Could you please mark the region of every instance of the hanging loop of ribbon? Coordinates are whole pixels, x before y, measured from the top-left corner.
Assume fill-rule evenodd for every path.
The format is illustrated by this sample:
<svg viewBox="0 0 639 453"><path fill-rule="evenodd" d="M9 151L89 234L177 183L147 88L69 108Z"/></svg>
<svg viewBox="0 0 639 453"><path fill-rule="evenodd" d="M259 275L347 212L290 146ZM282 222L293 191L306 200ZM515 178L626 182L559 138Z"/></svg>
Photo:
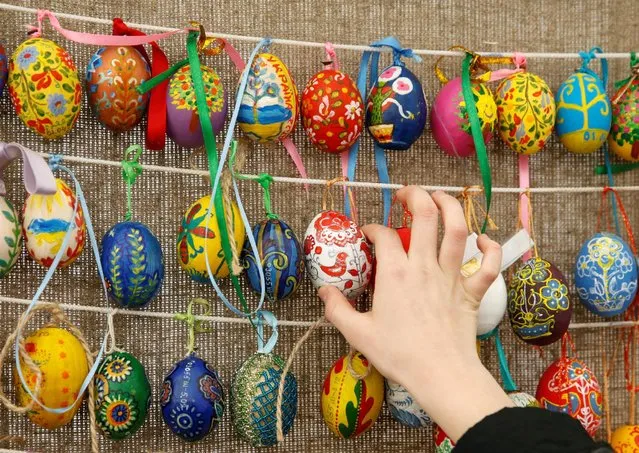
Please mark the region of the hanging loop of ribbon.
<svg viewBox="0 0 639 453"><path fill-rule="evenodd" d="M601 230L601 218L604 212L604 208L607 198L607 194L611 193L613 195L628 236L628 241L634 256L637 256L637 247L632 227L624 205L619 195L618 191L611 187L606 186L603 190L601 197L600 211L597 222L597 229Z"/></svg>
<svg viewBox="0 0 639 453"><path fill-rule="evenodd" d="M327 181L324 190L322 198L322 210L326 212L328 204L328 200L330 197L330 210L334 210L334 198L331 189L335 184L340 183L344 183L348 182L348 179L343 177L338 177ZM352 192L350 188L345 183L344 185L347 189L348 196L351 198L351 203L353 203L352 196ZM353 217L351 217L355 223L358 223L357 218L356 212L353 210Z"/></svg>
<svg viewBox="0 0 639 453"><path fill-rule="evenodd" d="M254 322L257 327L257 341L258 345L257 352L259 353L270 354L276 345L279 336L277 319L274 314L269 311L263 310L257 310L253 317ZM267 324L271 329L271 335L265 343L264 328Z"/></svg>
<svg viewBox="0 0 639 453"><path fill-rule="evenodd" d="M138 145L133 145L125 149L124 158L121 162L122 168L122 176L126 185L127 207L127 211L125 215L125 220L130 221L132 217L132 187L142 172L142 167L139 161L139 159L143 151L142 147Z"/></svg>
<svg viewBox="0 0 639 453"><path fill-rule="evenodd" d="M177 313L174 315L174 319L186 323L188 331L187 356L191 354L196 350L195 343L195 338L197 334L211 332L211 329L202 327L203 321L196 316L211 316L212 312L210 302L202 298L194 298L189 302L186 313ZM199 314L194 313L194 307L201 307L202 312Z"/></svg>
<svg viewBox="0 0 639 453"><path fill-rule="evenodd" d="M327 41L324 45L325 53L326 57L323 63L326 69L330 69L339 70L340 68L340 64L336 52L332 43Z"/></svg>
<svg viewBox="0 0 639 453"><path fill-rule="evenodd" d="M604 51L599 47L592 47L588 52L580 51L579 54L582 59L582 64L579 70L581 72L587 73L599 79L599 77L593 70L588 67L591 61L599 58L595 55ZM608 78L608 63L606 58L600 58L601 64L601 79L605 88L607 86Z"/></svg>
<svg viewBox="0 0 639 453"><path fill-rule="evenodd" d="M55 178L46 162L40 155L21 145L16 143L8 143L0 142L0 196L6 195L6 186L3 177L3 172L14 159L22 159L23 163L23 175L24 187L29 194L51 195L56 193L57 189Z"/></svg>

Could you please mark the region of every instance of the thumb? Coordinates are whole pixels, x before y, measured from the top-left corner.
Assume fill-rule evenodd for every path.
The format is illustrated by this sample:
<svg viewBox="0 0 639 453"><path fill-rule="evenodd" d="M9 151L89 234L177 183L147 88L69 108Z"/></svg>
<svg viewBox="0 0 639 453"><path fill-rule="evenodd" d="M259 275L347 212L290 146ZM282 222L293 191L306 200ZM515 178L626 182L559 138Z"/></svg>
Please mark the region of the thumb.
<svg viewBox="0 0 639 453"><path fill-rule="evenodd" d="M358 350L368 342L368 333L369 313L359 313L344 296L338 288L331 286L324 286L319 289L318 294L320 298L325 304L325 316L344 336L349 343Z"/></svg>

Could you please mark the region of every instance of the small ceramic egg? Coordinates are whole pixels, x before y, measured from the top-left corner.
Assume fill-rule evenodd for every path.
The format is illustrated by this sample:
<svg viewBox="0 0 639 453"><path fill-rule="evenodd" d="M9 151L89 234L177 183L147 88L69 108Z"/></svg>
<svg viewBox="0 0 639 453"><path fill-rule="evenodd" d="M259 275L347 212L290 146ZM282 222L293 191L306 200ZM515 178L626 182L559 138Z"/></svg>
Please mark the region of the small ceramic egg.
<svg viewBox="0 0 639 453"><path fill-rule="evenodd" d="M539 152L545 145L552 132L555 122L556 110L552 92L544 80L536 75L528 72L520 72L511 75L503 80L499 85L495 94L498 119L498 127L502 140L513 150L520 154L530 155Z"/></svg>
<svg viewBox="0 0 639 453"><path fill-rule="evenodd" d="M338 287L347 299L354 300L364 292L371 279L373 264L373 258L371 248L360 227L344 214L331 210L321 212L311 222L305 233L304 249L307 272L315 288L327 285Z"/></svg>
<svg viewBox="0 0 639 453"><path fill-rule="evenodd" d="M397 421L406 427L417 428L424 427L430 425L432 421L428 414L421 408L410 394L405 387L389 379L386 379L385 394L385 400L391 415Z"/></svg>
<svg viewBox="0 0 639 453"><path fill-rule="evenodd" d="M324 381L321 398L321 408L324 421L332 432L340 438L355 438L370 429L377 419L381 411L384 397L384 377L359 353L355 353L350 360L351 369L359 376L355 376L348 367L349 356L343 356L334 363ZM365 375L363 379L358 378Z"/></svg>
<svg viewBox="0 0 639 453"><path fill-rule="evenodd" d="M527 393L523 392L512 392L508 394L509 398L513 401L516 407L523 407L521 408L530 407L541 407L537 399L531 395Z"/></svg>
<svg viewBox="0 0 639 453"><path fill-rule="evenodd" d="M160 402L162 413L162 417L173 433L187 441L194 442L203 438L211 431L216 428L224 413L224 395L222 386L217 372L193 353L175 364L173 368L164 379L161 391Z"/></svg>
<svg viewBox="0 0 639 453"><path fill-rule="evenodd" d="M101 248L101 262L110 299L125 308L140 308L149 303L160 291L164 276L164 259L160 243L147 226L139 222L126 221L117 224L107 231L102 239Z"/></svg>
<svg viewBox="0 0 639 453"><path fill-rule="evenodd" d="M106 437L116 440L123 439L134 434L145 422L151 402L151 388L144 367L135 356L127 352L116 351L105 356L95 374L94 383L96 391L95 412L97 423Z"/></svg>
<svg viewBox="0 0 639 453"><path fill-rule="evenodd" d="M230 410L236 432L241 439L255 447L269 447L277 444L276 413L279 387L285 363L279 356L273 354L255 353L246 360L237 370L232 382L230 392ZM292 427L297 411L297 382L295 376L289 371L286 376L284 384L282 404L282 430L285 436Z"/></svg>
<svg viewBox="0 0 639 453"><path fill-rule="evenodd" d="M421 83L415 75L403 65L393 65L384 69L373 84L366 101L366 125L375 142L382 148L392 150L406 150L420 137L426 124L427 116L427 105Z"/></svg>
<svg viewBox="0 0 639 453"><path fill-rule="evenodd" d="M302 124L311 142L320 150L330 153L340 153L349 149L357 140L362 132L364 119L362 97L353 80L344 72L333 69L324 69L311 78L307 84L302 94L301 105L301 114Z"/></svg>
<svg viewBox="0 0 639 453"><path fill-rule="evenodd" d="M67 51L52 41L38 37L28 39L17 47L9 62L9 74L8 81L9 91L16 113L27 127L47 139L57 139L67 134L75 124L81 108L82 89L75 65Z"/></svg>
<svg viewBox="0 0 639 453"><path fill-rule="evenodd" d="M50 267L64 240L67 230L71 229L71 234L67 249L63 254L59 266L64 267L70 265L79 255L84 248L86 235L86 227L83 212L79 202L74 218L73 214L77 199L71 188L62 179L56 178L57 192L53 195L45 195L31 194L25 199L22 225L26 248L31 258L43 266Z"/></svg>
<svg viewBox="0 0 639 453"><path fill-rule="evenodd" d="M7 80L8 74L8 61L6 53L4 46L0 42L0 96L2 95L5 84Z"/></svg>
<svg viewBox="0 0 639 453"><path fill-rule="evenodd" d="M568 150L574 153L590 153L599 149L607 139L611 127L612 115L611 105L604 86L600 78L595 75L584 72L574 72L559 88L556 98L557 103L556 126L556 131L560 140Z"/></svg>
<svg viewBox="0 0 639 453"><path fill-rule="evenodd" d="M618 428L612 433L612 437L610 443L615 453L637 453L639 450L639 425L623 425Z"/></svg>
<svg viewBox="0 0 639 453"><path fill-rule="evenodd" d="M60 409L69 407L76 399L89 370L86 354L79 340L67 330L55 327L45 327L36 331L25 339L25 348L31 359L36 362L42 373L42 384L37 399L47 407ZM28 418L34 423L41 427L48 429L56 429L69 423L81 407L82 398L69 411L59 414L47 411L37 404L27 413ZM23 406L30 402L31 398L25 390L17 373L13 372L18 403ZM35 389L37 377L20 359L20 365L25 381L32 393Z"/></svg>
<svg viewBox="0 0 639 453"><path fill-rule="evenodd" d="M594 436L601 424L602 414L602 396L599 384L594 374L581 360L574 358L562 358L551 364L544 372L541 377L537 388L536 397L541 407L556 412L566 413L579 421L590 436Z"/></svg>
<svg viewBox="0 0 639 453"><path fill-rule="evenodd" d="M455 446L455 444L437 424L433 424L433 441L435 445L435 453L452 453Z"/></svg>
<svg viewBox="0 0 639 453"><path fill-rule="evenodd" d="M573 309L563 275L550 261L534 257L521 264L513 276L508 289L508 311L511 325L516 335L525 342L538 346L544 346L559 340L567 330Z"/></svg>
<svg viewBox="0 0 639 453"><path fill-rule="evenodd" d="M178 231L177 244L177 252L178 260L181 266L193 280L202 283L209 283L209 279L206 262L207 254L211 270L217 279L229 276L229 269L225 261L219 229L214 208L210 213L210 218L207 225L206 219L211 195L206 195L195 202L187 209ZM245 239L245 230L238 207L234 201L232 205L233 219L233 230L228 232L230 240L234 240L239 250L243 247Z"/></svg>
<svg viewBox="0 0 639 453"><path fill-rule="evenodd" d="M169 136L177 145L187 148L196 148L205 145L198 113L196 97L192 82L190 66L185 64L170 78L167 94L167 131ZM216 71L205 66L201 66L205 95L210 114L210 120L214 133L218 134L223 128L226 117L228 105L221 79Z"/></svg>
<svg viewBox="0 0 639 453"><path fill-rule="evenodd" d="M254 226L252 233L258 249L260 260L260 265L253 254L249 241L245 241L242 253L242 263L250 286L256 293L261 293L261 284L257 266L261 265L264 273L266 295L270 301L278 301L286 299L295 293L303 279L305 267L302 248L291 227L280 219L267 219Z"/></svg>
<svg viewBox="0 0 639 453"><path fill-rule="evenodd" d="M630 85L621 95L621 90L624 90L625 85L621 87L613 97L613 100L618 98L618 100L612 104L612 124L608 140L610 148L616 155L625 160L634 162L639 161L639 77L635 77L634 81Z"/></svg>
<svg viewBox="0 0 639 453"><path fill-rule="evenodd" d="M4 196L0 196L0 279L8 274L20 256L22 240L22 232L18 218L18 214L11 203Z"/></svg>
<svg viewBox="0 0 639 453"><path fill-rule="evenodd" d="M120 46L122 47L102 47L91 57L86 74L86 83L88 102L98 120L109 129L118 132L128 131L141 121L145 113L150 94L140 94L135 90L141 83L151 78L151 70L147 62L139 51L133 47Z"/></svg>
<svg viewBox="0 0 639 453"><path fill-rule="evenodd" d="M430 118L433 137L437 143L447 154L457 157L467 157L475 154L475 146L470 125L467 108L462 91L462 85L461 78L455 78L448 82L440 91L434 101ZM475 101L481 129L486 143L491 140L497 120L497 111L493 95L487 85L475 81L472 85L472 93Z"/></svg>
<svg viewBox="0 0 639 453"><path fill-rule="evenodd" d="M633 301L637 292L638 269L636 260L629 245L620 237L612 233L602 232L594 235L583 244L578 254L575 266L575 284L580 301L592 312L604 317L610 317L623 313Z"/></svg>
<svg viewBox="0 0 639 453"><path fill-rule="evenodd" d="M250 138L259 143L269 143L289 137L295 126L299 107L298 92L288 68L277 56L267 53L261 53L256 56L250 68L246 88L242 97L239 110L238 123L243 132Z"/></svg>
<svg viewBox="0 0 639 453"><path fill-rule="evenodd" d="M498 276L488 289L481 301L478 312L477 325L477 335L479 336L487 334L491 332L499 325L505 314L507 306L507 297L508 293L506 283L501 273Z"/></svg>

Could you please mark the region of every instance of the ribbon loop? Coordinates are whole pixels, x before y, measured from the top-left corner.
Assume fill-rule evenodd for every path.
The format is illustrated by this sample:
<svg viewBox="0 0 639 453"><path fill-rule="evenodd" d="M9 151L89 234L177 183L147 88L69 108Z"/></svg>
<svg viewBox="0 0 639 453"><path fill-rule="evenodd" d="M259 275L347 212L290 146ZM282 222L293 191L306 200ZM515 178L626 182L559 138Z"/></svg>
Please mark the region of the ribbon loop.
<svg viewBox="0 0 639 453"><path fill-rule="evenodd" d="M331 42L326 42L324 46L325 48L326 59L323 63L327 69L332 69L339 70L340 66L339 61L337 57L336 52Z"/></svg>
<svg viewBox="0 0 639 453"><path fill-rule="evenodd" d="M580 51L579 54L582 59L582 64L579 70L579 72L587 73L593 76L598 78L598 76L593 70L588 67L591 61L597 58L596 53L603 53L603 50L599 47L592 47L588 52ZM608 77L608 63L606 58L601 58L601 79L603 83L604 87L607 87Z"/></svg>
<svg viewBox="0 0 639 453"><path fill-rule="evenodd" d="M46 162L40 155L21 145L16 143L8 143L0 142L0 196L6 195L6 187L2 175L5 168L15 159L21 158L23 162L23 179L25 188L29 194L36 194L51 195L56 193L57 189L55 178L52 173Z"/></svg>
<svg viewBox="0 0 639 453"><path fill-rule="evenodd" d="M371 47L381 48L383 47L387 47L391 49L393 53L393 64L396 65L404 66L404 62L400 59L404 58L408 58L413 59L417 62L421 62L422 58L418 55L414 53L413 49L409 48L403 48L400 43L398 39L392 36L389 36L371 44Z"/></svg>
<svg viewBox="0 0 639 453"><path fill-rule="evenodd" d="M125 150L124 156L124 160L121 161L122 169L122 177L126 184L127 207L127 211L125 215L125 220L130 221L132 217L132 187L142 172L142 165L138 162L143 150L140 145L132 145ZM129 156L133 156L131 160L129 160Z"/></svg>
<svg viewBox="0 0 639 453"><path fill-rule="evenodd" d="M212 329L202 328L203 321L196 318L196 316L208 316L212 314L210 302L202 298L194 298L189 302L186 313L177 313L174 315L174 319L181 321L187 324L188 330L188 334L187 355L192 354L195 350L195 338L196 334L210 332ZM201 306L203 311L198 315L194 313L194 306Z"/></svg>
<svg viewBox="0 0 639 453"><path fill-rule="evenodd" d="M254 319L257 329L258 353L270 354L278 341L278 335L279 337L277 319L274 314L269 311L263 310L258 310L255 314ZM271 327L271 335L265 343L264 341L264 325L267 325Z"/></svg>
<svg viewBox="0 0 639 453"><path fill-rule="evenodd" d="M55 171L59 169L62 163L63 159L63 155L61 154L50 154L48 163L49 167L52 171Z"/></svg>

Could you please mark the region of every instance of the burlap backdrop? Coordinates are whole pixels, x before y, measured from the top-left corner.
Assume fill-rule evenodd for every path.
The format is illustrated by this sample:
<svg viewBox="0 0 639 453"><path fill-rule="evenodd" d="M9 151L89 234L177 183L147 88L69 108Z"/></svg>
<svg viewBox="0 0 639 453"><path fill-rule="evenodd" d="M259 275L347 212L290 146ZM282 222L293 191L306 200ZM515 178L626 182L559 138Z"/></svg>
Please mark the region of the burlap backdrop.
<svg viewBox="0 0 639 453"><path fill-rule="evenodd" d="M420 2L415 0L294 2L290 1L132 1L89 2L77 0L11 2L18 5L103 18L122 17L125 21L179 27L196 18L210 31L336 43L365 44L392 33L407 47L442 49L457 43L476 50L579 51L598 45L609 51L636 50L636 0L522 1L471 2L462 0ZM391 419L386 408L372 430L356 440L337 440L323 424L319 409L320 385L332 362L348 349L338 331L325 327L314 334L292 367L299 381L299 412L293 429L280 449L288 451L432 451L431 431L405 429ZM161 419L157 398L163 376L184 353L187 329L177 320L117 315L115 320L118 342L143 361L154 389L154 402L145 426L131 439L121 442L101 441L102 451L251 451L235 435L228 414L216 432L192 446L181 441L168 430ZM167 274L161 295L147 310L182 312L193 296L214 300L215 314L229 315L208 286L193 283L177 266L174 246L178 223L190 203L210 190L204 178L146 171L138 181L134 197L135 218L148 224L161 240L166 257ZM599 194L548 193L533 196L534 214L541 255L559 265L572 285L572 265L581 242L595 231ZM62 140L47 143L26 129L14 113L6 93L0 101L0 140L20 142L33 150L120 161L127 145L143 142L142 126L127 134L114 135L100 126L86 107L73 131ZM448 158L436 146L428 129L410 151L387 153L393 182L466 186L481 183L476 161ZM24 418L0 408L0 435L20 436L25 440L0 443L0 448L42 451L89 451L86 405L70 425L53 432L40 429ZM592 168L603 161L602 153L585 156L571 155L553 138L544 151L531 159L532 186L601 186L605 178L593 175ZM124 187L118 168L69 163L83 185L99 237L125 213ZM257 348L250 327L217 323L212 332L198 337L199 354L219 370L227 388L235 368ZM87 249L72 267L57 272L43 296L45 300L98 306L103 303L91 252ZM512 336L507 320L501 329L512 370L521 389L534 394L540 373L558 354L557 344L544 349L544 357ZM322 187L311 187L307 196L300 185L274 184L273 207L300 235L320 208ZM288 64L300 88L321 66L323 50L275 44L272 51ZM45 271L23 255L11 274L0 282L0 294L30 299ZM249 152L246 172L293 176L297 175L282 146L256 147ZM573 332L579 354L602 377L601 350L612 350L614 331L600 328ZM294 299L269 308L282 320L314 320L322 313L322 305L307 281ZM339 174L338 158L314 150L299 127L295 137L311 177L332 178ZM494 139L489 149L495 187L517 185L517 156ZM528 68L548 81L553 90L580 64L577 60L530 59ZM496 194L492 214L501 229L493 235L503 242L515 229L517 195ZM23 24L34 22L34 15L0 11L1 36L10 53L25 38ZM627 420L627 402L619 359L611 384L613 428ZM189 152L168 143L164 152L147 152L142 159L144 163L187 168ZM380 222L381 209L379 190L357 190L361 223ZM95 349L106 325L105 317L69 311L68 316L81 327ZM422 81L428 98L431 102L440 87L431 70L436 59L427 56L422 64L408 63ZM251 221L263 219L261 191L255 182L240 183ZM45 34L70 50L82 74L93 48L68 42L48 27ZM376 181L370 137L364 136L357 180ZM1 302L0 335L4 340L25 307ZM206 61L221 74L227 87L234 88L238 75L225 56L216 56ZM304 328L282 327L277 352L286 357ZM8 198L21 208L24 197L16 165L12 166ZM172 62L185 55L184 37L175 37L162 42ZM352 51L337 51L344 69L355 77L360 55ZM63 25L76 30L109 33L109 27L63 19ZM482 360L497 374L493 342L488 342L482 349ZM611 62L611 80L628 76L626 60ZM598 321L577 304L573 321ZM630 193L623 195L632 222L636 221L637 212ZM637 175L631 173L616 178L619 185L634 183ZM449 74L459 73L459 59L448 59ZM253 44L234 43L246 58ZM5 383L11 378L11 366L4 366Z"/></svg>

